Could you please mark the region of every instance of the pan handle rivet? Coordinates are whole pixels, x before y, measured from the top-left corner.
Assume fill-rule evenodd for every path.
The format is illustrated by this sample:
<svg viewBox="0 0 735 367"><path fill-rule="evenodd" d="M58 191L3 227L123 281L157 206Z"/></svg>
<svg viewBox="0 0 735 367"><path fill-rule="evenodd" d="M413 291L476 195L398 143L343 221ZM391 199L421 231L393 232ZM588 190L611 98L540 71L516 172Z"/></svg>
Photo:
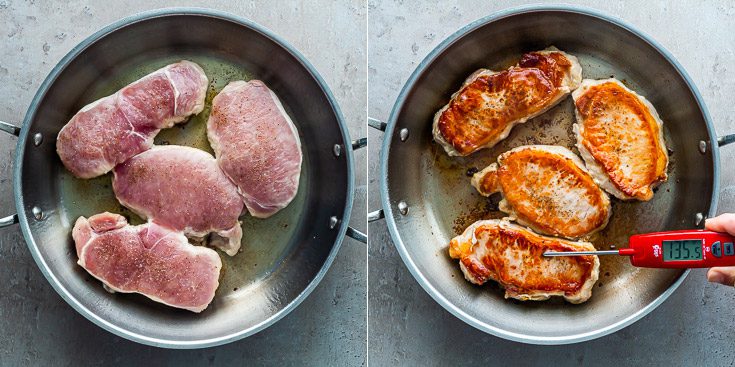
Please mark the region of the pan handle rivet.
<svg viewBox="0 0 735 367"><path fill-rule="evenodd" d="M43 140L43 137L41 133L36 133L33 138L34 145L36 146L40 146Z"/></svg>
<svg viewBox="0 0 735 367"><path fill-rule="evenodd" d="M701 213L696 213L695 218L695 226L699 226L702 222L704 218L704 215Z"/></svg>
<svg viewBox="0 0 735 367"><path fill-rule="evenodd" d="M398 207L399 211L402 215L407 215L409 211L409 209L408 204L404 201L402 201L398 203Z"/></svg>
<svg viewBox="0 0 735 367"><path fill-rule="evenodd" d="M336 156L334 157L339 157L341 154L341 145L337 144L335 144L333 148L333 154Z"/></svg>
<svg viewBox="0 0 735 367"><path fill-rule="evenodd" d="M700 140L698 144L698 146L700 153L705 154L707 150L707 144L705 141L701 140Z"/></svg>
<svg viewBox="0 0 735 367"><path fill-rule="evenodd" d="M335 216L331 216L329 220L329 227L330 229L334 229L339 222L339 219Z"/></svg>
<svg viewBox="0 0 735 367"><path fill-rule="evenodd" d="M44 214L42 210L39 207L35 206L32 208L32 212L35 218L35 219L39 220L39 221L44 219Z"/></svg>
<svg viewBox="0 0 735 367"><path fill-rule="evenodd" d="M401 141L404 142L408 139L409 135L409 130L406 128L404 128L400 130L399 135Z"/></svg>

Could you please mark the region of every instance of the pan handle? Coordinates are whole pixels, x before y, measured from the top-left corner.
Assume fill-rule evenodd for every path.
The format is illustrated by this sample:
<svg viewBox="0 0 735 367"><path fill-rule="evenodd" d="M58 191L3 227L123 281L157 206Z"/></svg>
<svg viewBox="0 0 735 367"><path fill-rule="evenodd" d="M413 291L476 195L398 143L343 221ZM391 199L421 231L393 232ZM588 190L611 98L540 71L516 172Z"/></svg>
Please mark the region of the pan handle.
<svg viewBox="0 0 735 367"><path fill-rule="evenodd" d="M368 223L374 222L384 218L386 218L382 209L371 212L369 212L367 217L368 221Z"/></svg>
<svg viewBox="0 0 735 367"><path fill-rule="evenodd" d="M387 123L375 118L368 117L368 125L373 128L383 132L387 129ZM368 223L374 222L384 218L385 216L382 209L368 213Z"/></svg>
<svg viewBox="0 0 735 367"><path fill-rule="evenodd" d="M346 235L362 243L367 244L368 238L366 234L360 231L348 226L346 233Z"/></svg>
<svg viewBox="0 0 735 367"><path fill-rule="evenodd" d="M2 131L19 137L20 132L20 128L6 122L0 121L0 131ZM18 223L18 218L17 213L8 217L0 218L0 228L6 227Z"/></svg>
<svg viewBox="0 0 735 367"><path fill-rule="evenodd" d="M351 142L353 150L357 150L363 148L367 146L368 140L367 138L359 138L361 139L354 140Z"/></svg>
<svg viewBox="0 0 735 367"><path fill-rule="evenodd" d="M17 136L15 137L19 136L20 132L20 128L17 127L11 124L1 121L0 122L0 131L1 131Z"/></svg>
<svg viewBox="0 0 735 367"><path fill-rule="evenodd" d="M735 134L731 134L727 135L721 136L717 138L717 143L719 147L721 147L735 142Z"/></svg>
<svg viewBox="0 0 735 367"><path fill-rule="evenodd" d="M388 124L380 120L374 118L368 117L368 125L371 127L381 131L385 131L386 128Z"/></svg>
<svg viewBox="0 0 735 367"><path fill-rule="evenodd" d="M346 235L360 242L367 244L368 238L366 234L352 227L347 227ZM352 149L357 150L366 147L368 143L368 139L366 137L351 141Z"/></svg>
<svg viewBox="0 0 735 367"><path fill-rule="evenodd" d="M16 224L19 222L17 214L15 214L4 218L0 218L0 228L1 228Z"/></svg>
<svg viewBox="0 0 735 367"><path fill-rule="evenodd" d="M387 129L387 123L375 118L368 117L368 125L373 128L383 132ZM368 213L368 223L374 222L384 218L385 216L382 209L374 211Z"/></svg>

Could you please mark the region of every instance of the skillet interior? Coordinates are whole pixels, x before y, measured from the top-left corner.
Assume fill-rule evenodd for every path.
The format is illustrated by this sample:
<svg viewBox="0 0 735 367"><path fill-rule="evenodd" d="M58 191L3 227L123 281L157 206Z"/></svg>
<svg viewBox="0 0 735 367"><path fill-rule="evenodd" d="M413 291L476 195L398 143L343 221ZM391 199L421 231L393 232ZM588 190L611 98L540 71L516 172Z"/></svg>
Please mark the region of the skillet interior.
<svg viewBox="0 0 735 367"><path fill-rule="evenodd" d="M30 138L17 162L23 162L18 176L19 202L30 230L23 230L41 269L61 294L84 315L106 328L128 338L154 345L173 347L197 347L219 344L254 333L278 319L299 303L321 278L336 253L345 230L343 225L329 229L329 217L348 219L351 202L350 151L335 159L331 148L336 144L345 144L346 133L341 129L341 117L326 88L309 67L272 36L257 30L257 26L241 24L221 14L186 11L168 13L159 11L147 16L137 16L133 22L123 21L102 31L101 38L82 49L76 49L67 56L69 61L43 95L43 87L30 109L23 130L27 137L40 132L44 138L40 146L34 147ZM200 64L211 79L207 102L231 80L257 78L263 80L279 97L298 128L304 155L300 188L296 199L285 209L267 220L257 220L246 214L243 218L243 252L232 258L221 253L224 265L223 274L214 302L201 315L165 307L138 295L109 294L77 264L70 229L79 215L87 216L107 210L126 214L135 224L141 221L116 202L110 186L110 175L87 181L75 179L64 168L55 152L55 137L63 125L83 106L166 64L188 58ZM204 134L208 110L180 126L162 132L156 139L157 144L178 144L198 147L210 151ZM44 220L35 220L32 211L35 205L44 211Z"/></svg>
<svg viewBox="0 0 735 367"><path fill-rule="evenodd" d="M431 124L434 113L445 104L470 73L482 67L500 70L516 63L522 53L553 45L578 57L582 65L584 78L606 78L614 76L648 98L657 109L665 124L666 141L671 155L668 181L659 187L653 200L646 203L613 201L613 215L607 229L591 239L599 249L609 249L609 245L626 246L628 236L637 233L695 227L695 213L714 213L714 202L716 152L701 154L697 148L700 140L710 141L705 114L685 79L669 61L651 45L630 31L591 14L560 10L536 10L499 18L493 22L481 21L468 27L472 31L440 46L420 66L404 88L391 116L388 143L384 147L384 203L394 240L404 260L418 281L444 307L473 326L508 339L534 343L555 344L585 340L612 332L638 319L663 300L679 283L685 273L679 270L653 270L632 268L625 258L601 257L600 279L587 303L573 306L558 299L544 302L521 302L503 299L503 291L496 285L474 286L465 280L456 262L447 256L448 241L477 219L504 217L497 209L498 196L488 200L475 192L466 173L472 167L480 169L495 161L497 155L514 147L527 144L555 144L573 148L573 103L570 97L544 115L516 127L507 139L492 149L478 152L467 158L450 158L432 141ZM401 215L396 205L405 200L410 207L408 215ZM409 128L410 136L406 143L399 140L399 130Z"/></svg>

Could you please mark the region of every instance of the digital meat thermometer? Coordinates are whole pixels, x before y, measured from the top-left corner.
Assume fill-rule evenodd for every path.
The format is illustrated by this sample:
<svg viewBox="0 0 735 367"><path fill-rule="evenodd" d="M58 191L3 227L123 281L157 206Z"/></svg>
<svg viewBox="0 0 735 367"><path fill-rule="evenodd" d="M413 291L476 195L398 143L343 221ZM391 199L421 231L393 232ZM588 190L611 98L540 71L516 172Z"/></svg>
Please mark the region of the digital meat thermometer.
<svg viewBox="0 0 735 367"><path fill-rule="evenodd" d="M684 230L632 235L629 240L629 247L617 250L601 251L584 251L560 252L546 251L543 256L570 256L593 255L617 255L630 256L631 264L637 267L656 268L705 268L721 266L735 266L735 237L722 233L703 230Z"/></svg>

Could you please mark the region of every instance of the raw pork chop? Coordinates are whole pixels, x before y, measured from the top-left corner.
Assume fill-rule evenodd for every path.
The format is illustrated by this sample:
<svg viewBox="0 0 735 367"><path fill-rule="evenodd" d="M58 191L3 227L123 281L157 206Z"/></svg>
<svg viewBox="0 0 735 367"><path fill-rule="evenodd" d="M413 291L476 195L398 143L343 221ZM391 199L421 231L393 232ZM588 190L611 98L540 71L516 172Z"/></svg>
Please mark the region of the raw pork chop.
<svg viewBox="0 0 735 367"><path fill-rule="evenodd" d="M113 189L118 200L137 214L156 223L182 232L189 237L201 238L213 231L227 241L218 240L211 242L231 256L235 255L240 247L242 232L238 218L243 210L243 204L236 187L224 174L218 166L215 158L208 153L195 148L180 146L156 146L151 149L135 156L113 168Z"/></svg>
<svg viewBox="0 0 735 367"><path fill-rule="evenodd" d="M504 197L498 208L509 214L514 219L540 233L571 238L577 238L599 231L605 227L611 214L611 206L607 194L599 188L585 167L581 159L568 149L560 146L530 145L515 148L500 155L495 163L475 174L472 179L472 184L482 195L487 196L500 191Z"/></svg>
<svg viewBox="0 0 735 367"><path fill-rule="evenodd" d="M181 61L158 70L125 87L114 94L91 103L80 110L60 131L57 140L57 152L66 168L79 178L92 178L109 172L114 166L151 147L154 138L161 129L170 127L203 110L208 80L202 69L197 64L187 61Z"/></svg>
<svg viewBox="0 0 735 367"><path fill-rule="evenodd" d="M72 233L76 248L79 264L93 276L103 282L107 289L114 292L139 293L155 301L174 307L200 312L206 308L212 300L219 283L221 260L214 250L204 247L190 245L184 235L170 230L152 223L136 226L130 226L123 216L106 212L89 218L81 217L77 220Z"/></svg>
<svg viewBox="0 0 735 367"><path fill-rule="evenodd" d="M585 79L579 88L572 95L575 102L577 123L573 126L577 139L577 146L590 171L598 184L604 189L618 198L623 200L634 199L649 201L653 196L653 188L667 179L668 154L663 135L663 123L653 105L644 97L631 90L616 79L594 80Z"/></svg>
<svg viewBox="0 0 735 367"><path fill-rule="evenodd" d="M275 94L262 82L257 79L248 82L240 81L231 82L214 98L207 128L208 137L221 168L237 186L247 208L251 215L261 218L269 217L289 204L296 194L298 189L302 158L300 142L296 128Z"/></svg>
<svg viewBox="0 0 735 367"><path fill-rule="evenodd" d="M485 69L480 69L468 77L461 89L452 95L450 102L435 114L433 125L434 140L441 145L450 156L465 156L482 149L491 147L508 136L513 127L543 113L555 105L578 86L581 81L581 67L576 57L552 47L545 50L523 54L518 65L503 71L497 72Z"/></svg>
<svg viewBox="0 0 735 367"><path fill-rule="evenodd" d="M505 297L524 301L529 300L539 301L548 299L552 296L561 296L571 303L581 303L587 301L591 296L593 286L599 276L599 258L595 256L543 257L545 251L594 251L595 247L589 242L575 242L539 235L523 227L504 220L481 220L471 225L460 235L451 240L448 252L452 258L459 259L460 267L467 280L480 286L490 279L497 281L505 290Z"/></svg>

